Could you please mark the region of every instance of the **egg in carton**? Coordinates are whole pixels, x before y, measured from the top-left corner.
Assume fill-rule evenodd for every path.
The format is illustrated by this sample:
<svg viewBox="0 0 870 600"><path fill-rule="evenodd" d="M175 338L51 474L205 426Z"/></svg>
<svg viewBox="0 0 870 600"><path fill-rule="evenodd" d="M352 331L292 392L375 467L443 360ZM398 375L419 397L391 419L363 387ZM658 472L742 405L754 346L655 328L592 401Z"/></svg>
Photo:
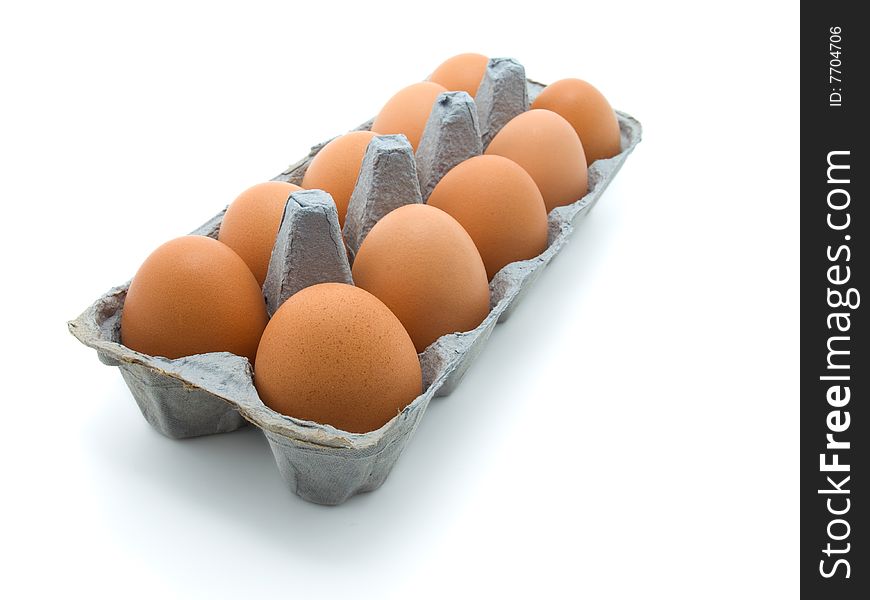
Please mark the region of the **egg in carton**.
<svg viewBox="0 0 870 600"><path fill-rule="evenodd" d="M330 505L340 504L356 494L373 490L382 484L414 432L432 397L451 394L484 346L497 322L504 322L537 277L568 240L579 220L587 215L641 138L641 125L629 115L617 111L622 151L612 158L595 161L588 169L588 193L576 202L553 209L548 216L548 245L539 256L505 265L490 281L490 313L474 330L443 335L419 355L423 376L423 392L381 428L367 433L355 433L277 413L264 404L255 389L249 360L224 351L173 359L144 355L120 344L120 318L129 282L107 292L68 326L75 337L95 350L103 364L117 366L147 421L168 438L183 438L234 431L249 422L261 429L269 443L281 475L295 493L308 501ZM289 196L263 287L269 314L297 290L324 281L352 283L350 263L366 235L380 218L401 205L423 202L444 174L463 160L478 155L509 120L524 111L544 85L526 79L522 65L511 59L490 59L475 101L464 92L443 92L435 102L416 153L402 134L373 137L366 151L342 232L334 202L326 191L312 190L295 191ZM299 184L309 163L325 143L313 147L310 154L274 179ZM192 233L217 238L224 210ZM371 120L357 129L370 129Z"/></svg>

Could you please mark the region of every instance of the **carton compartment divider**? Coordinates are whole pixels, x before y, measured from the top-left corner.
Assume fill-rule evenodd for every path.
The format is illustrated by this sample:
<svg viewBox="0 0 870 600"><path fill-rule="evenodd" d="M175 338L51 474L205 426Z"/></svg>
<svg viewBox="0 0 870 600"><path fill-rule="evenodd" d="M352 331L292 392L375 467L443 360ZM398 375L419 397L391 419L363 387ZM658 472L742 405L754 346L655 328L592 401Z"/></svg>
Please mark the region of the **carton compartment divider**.
<svg viewBox="0 0 870 600"><path fill-rule="evenodd" d="M331 196L322 190L303 190L294 192L288 198L275 244L272 252L263 290L269 316L273 315L285 300L303 288L320 283L329 282L353 284L350 267L342 238L336 206Z"/></svg>
<svg viewBox="0 0 870 600"><path fill-rule="evenodd" d="M351 263L368 233L381 218L393 210L407 204L422 203L414 152L406 136L400 134L377 136L370 141L362 162L357 182L350 198L343 232Z"/></svg>
<svg viewBox="0 0 870 600"><path fill-rule="evenodd" d="M519 62L510 58L491 58L489 62L475 98L477 106L482 136L482 145L484 151L496 135L511 119L529 109L530 103L528 85L524 68Z"/></svg>
<svg viewBox="0 0 870 600"><path fill-rule="evenodd" d="M464 160L481 154L483 149L477 108L473 99L465 92L447 92L439 95L434 104L420 141L416 154L417 169L423 202L427 201L433 189L449 170Z"/></svg>

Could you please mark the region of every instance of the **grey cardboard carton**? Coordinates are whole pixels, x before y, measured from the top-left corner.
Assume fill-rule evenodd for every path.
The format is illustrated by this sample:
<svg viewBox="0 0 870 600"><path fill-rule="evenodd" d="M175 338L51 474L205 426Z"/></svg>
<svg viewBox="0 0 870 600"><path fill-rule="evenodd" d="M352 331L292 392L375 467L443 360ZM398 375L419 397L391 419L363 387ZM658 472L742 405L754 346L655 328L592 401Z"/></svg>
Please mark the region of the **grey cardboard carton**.
<svg viewBox="0 0 870 600"><path fill-rule="evenodd" d="M73 336L96 351L103 364L118 366L146 420L160 432L174 439L232 431L250 422L264 432L281 475L294 492L308 501L330 505L339 504L358 493L374 490L382 484L413 434L432 397L450 394L483 348L497 322L505 321L547 264L567 242L578 222L588 214L641 138L641 126L634 118L617 111L623 151L615 157L594 162L589 168L589 193L570 205L556 208L549 215L548 248L539 256L507 265L491 280L491 312L475 330L444 335L420 354L424 392L381 428L364 434L343 432L331 426L280 415L263 404L254 388L249 360L226 352L171 359L144 355L120 344L120 317L129 282L108 291L68 326ZM337 217L320 192L295 192L289 199L265 289L271 289L275 309L295 288L324 280L349 282L349 267L332 240L318 249L291 244L301 222L333 238L337 233ZM376 219L384 215L389 203L421 202L419 179L409 144L400 135L374 138L358 183L360 194L352 200L344 230L345 238L353 237L354 252ZM426 181L436 181L454 164L467 157L468 144L457 145L462 158L450 158L442 149L432 153L444 166L435 169L429 161ZM310 154L274 179L299 183L308 164L324 144L313 147ZM217 237L223 211L192 233ZM524 100L526 104L544 87L529 80ZM465 98L453 96L444 106L467 106ZM389 164L393 177L384 177L376 163ZM401 201L381 186L403 189ZM433 148L439 145L437 131L429 132ZM300 262L303 250L316 258L306 263ZM476 107L481 114L493 114L489 108ZM358 128L369 129L371 121Z"/></svg>

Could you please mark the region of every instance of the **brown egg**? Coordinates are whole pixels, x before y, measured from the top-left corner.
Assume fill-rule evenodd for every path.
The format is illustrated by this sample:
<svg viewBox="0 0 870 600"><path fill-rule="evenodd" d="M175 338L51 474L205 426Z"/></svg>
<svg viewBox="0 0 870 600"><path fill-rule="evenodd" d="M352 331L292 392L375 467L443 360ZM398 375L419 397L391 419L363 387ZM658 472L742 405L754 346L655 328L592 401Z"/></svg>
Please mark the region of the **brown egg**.
<svg viewBox="0 0 870 600"><path fill-rule="evenodd" d="M507 158L495 155L485 155L467 159L450 170L435 187L428 201L429 205L442 209L456 219L472 238L484 262L489 280L508 263L535 257L546 249L548 228L546 209L541 194L534 181L523 168Z"/></svg>
<svg viewBox="0 0 870 600"><path fill-rule="evenodd" d="M474 97L484 76L489 59L481 54L471 53L463 53L450 58L444 62L430 75L429 80L441 85L450 91L464 91Z"/></svg>
<svg viewBox="0 0 870 600"><path fill-rule="evenodd" d="M331 195L336 204L340 225L343 227L350 198L356 184L363 159L369 143L376 134L369 131L354 131L332 140L317 153L307 169L302 182L303 188L324 190Z"/></svg>
<svg viewBox="0 0 870 600"><path fill-rule="evenodd" d="M547 109L558 113L570 123L581 140L588 165L599 159L613 157L621 151L620 131L616 115L605 97L592 85L580 79L563 79L546 87L531 105L532 109Z"/></svg>
<svg viewBox="0 0 870 600"><path fill-rule="evenodd" d="M352 269L353 280L357 286L367 290L383 301L405 326L419 353L442 335L475 329L489 312L489 290L486 269L472 239L457 221L440 209L427 205L413 204L401 207L387 214L373 227L363 242L355 258Z"/></svg>
<svg viewBox="0 0 870 600"><path fill-rule="evenodd" d="M414 150L416 149L437 96L447 90L443 86L430 81L413 84L397 92L384 106L372 124L371 130L379 134L405 134Z"/></svg>
<svg viewBox="0 0 870 600"><path fill-rule="evenodd" d="M511 119L493 139L485 153L489 155L499 155L513 160L529 173L541 192L548 213L555 207L570 204L578 200L587 193L587 165L582 144L571 126L564 118L549 110L529 110Z"/></svg>
<svg viewBox="0 0 870 600"><path fill-rule="evenodd" d="M399 321L382 302L364 290L341 283L324 283L305 288L292 296L276 311L263 334L258 351L254 379L256 388L263 402L275 411L297 418L330 425L345 431L359 433L373 431L385 424L422 392L421 366L413 344Z"/></svg>
<svg viewBox="0 0 870 600"><path fill-rule="evenodd" d="M149 355L176 358L198 354L223 351L246 357L253 363L259 341L267 322L266 308L260 287L244 261L225 244L204 236L191 235L174 239L157 248L143 263L129 286L121 318L121 342L129 348Z"/></svg>
<svg viewBox="0 0 870 600"><path fill-rule="evenodd" d="M284 182L270 181L252 186L240 194L228 208L222 220L218 239L234 250L247 264L260 286L264 284L272 251L288 198L292 192L302 190L299 186Z"/></svg>

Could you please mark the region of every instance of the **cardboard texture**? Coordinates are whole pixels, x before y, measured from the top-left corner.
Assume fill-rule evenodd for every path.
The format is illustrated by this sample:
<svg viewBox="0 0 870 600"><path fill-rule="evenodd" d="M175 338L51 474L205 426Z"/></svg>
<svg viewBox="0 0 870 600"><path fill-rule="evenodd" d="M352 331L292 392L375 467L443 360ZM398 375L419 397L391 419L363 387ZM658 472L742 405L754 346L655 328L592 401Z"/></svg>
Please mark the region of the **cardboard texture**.
<svg viewBox="0 0 870 600"><path fill-rule="evenodd" d="M589 193L573 204L552 210L549 216L549 243L546 251L534 258L505 265L491 281L491 312L475 330L442 336L420 355L425 391L377 431L361 434L345 432L326 425L280 415L263 404L254 388L249 360L229 353L202 354L173 360L145 355L120 344L120 317L129 282L108 291L68 326L73 336L96 351L103 364L118 366L145 418L156 430L173 439L233 431L249 421L263 431L270 445L280 474L293 491L307 501L330 505L339 504L358 493L379 488L413 434L432 397L451 393L486 343L496 323L506 319L545 266L567 242L577 223L588 214L641 138L641 126L634 118L617 111L623 152L612 158L596 162L589 168ZM339 245L337 216L327 193L318 191L294 192L289 199L264 288L273 309L300 287L323 281L351 282L348 262ZM379 136L370 143L350 205L343 236L354 253L377 219L399 205L422 201L417 163L405 136ZM464 136L476 127L471 100L460 93L439 96L417 158L425 163L425 186L444 175L450 163L471 152L479 152L478 146ZM309 155L280 174L276 179L299 183L307 165L325 143L314 147ZM223 211L192 233L217 238ZM524 81L522 100L525 106L544 86ZM436 130L440 127L459 131L464 141L453 144ZM479 93L477 110L489 120L491 132L497 111L482 107ZM484 79L481 88L487 97L486 86L502 89ZM504 71L514 73L517 69L509 62ZM496 72L504 59L495 59ZM370 128L370 121L357 129Z"/></svg>
<svg viewBox="0 0 870 600"><path fill-rule="evenodd" d="M513 59L507 58L492 58L489 62L476 96L482 136L482 144L484 151L496 134L512 119L530 108L529 88L523 66Z"/></svg>
<svg viewBox="0 0 870 600"><path fill-rule="evenodd" d="M447 172L462 161L481 154L483 149L477 109L473 99L465 92L447 92L439 95L435 103L421 138L416 154L417 169L422 197L425 202L437 184Z"/></svg>
<svg viewBox="0 0 870 600"><path fill-rule="evenodd" d="M338 282L352 284L351 271L342 238L336 206L330 195L322 190L305 190L292 193L288 200L273 250L263 287L268 313L270 317L286 299L303 288L323 282Z"/></svg>
<svg viewBox="0 0 870 600"><path fill-rule="evenodd" d="M385 215L395 209L407 204L422 203L413 149L406 137L400 134L378 136L369 143L361 165L358 180L350 198L343 231L345 243L352 261L369 231Z"/></svg>

